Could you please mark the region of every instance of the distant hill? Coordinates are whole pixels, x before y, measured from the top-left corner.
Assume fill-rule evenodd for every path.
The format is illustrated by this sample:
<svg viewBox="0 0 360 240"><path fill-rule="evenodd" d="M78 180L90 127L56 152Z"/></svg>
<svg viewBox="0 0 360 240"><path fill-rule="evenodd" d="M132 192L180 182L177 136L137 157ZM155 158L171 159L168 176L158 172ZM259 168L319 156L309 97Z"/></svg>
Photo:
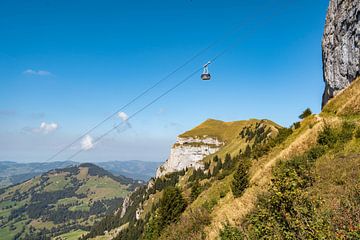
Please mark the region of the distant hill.
<svg viewBox="0 0 360 240"><path fill-rule="evenodd" d="M125 196L139 185L137 181L124 177L115 176L97 165L87 163L76 166L72 166L60 169L55 169L20 184L5 188L0 190L0 235L2 240L13 239L49 239L55 237L63 239L61 235L70 233L79 237L88 230L93 223L99 220L108 213L113 212L120 207Z"/></svg>
<svg viewBox="0 0 360 240"><path fill-rule="evenodd" d="M0 188L9 186L15 184L17 184L39 175L53 169L59 168L63 168L78 164L78 163L70 161L45 162L20 163L8 161L0 161Z"/></svg>
<svg viewBox="0 0 360 240"><path fill-rule="evenodd" d="M81 163L70 161L44 162L18 163L18 162L5 161L0 161L0 189L11 185L20 183L53 169L62 168L78 165ZM96 164L117 176L124 176L133 179L141 180L146 181L150 179L155 173L156 169L161 163L157 162L150 162L134 160L132 161L121 161L101 162Z"/></svg>
<svg viewBox="0 0 360 240"><path fill-rule="evenodd" d="M159 162L151 162L135 160L131 160L133 161L115 161L103 162L95 163L98 165L107 170L111 172L115 175L121 175L135 179L146 181L147 181L156 174L155 173L155 172L158 167L163 163Z"/></svg>

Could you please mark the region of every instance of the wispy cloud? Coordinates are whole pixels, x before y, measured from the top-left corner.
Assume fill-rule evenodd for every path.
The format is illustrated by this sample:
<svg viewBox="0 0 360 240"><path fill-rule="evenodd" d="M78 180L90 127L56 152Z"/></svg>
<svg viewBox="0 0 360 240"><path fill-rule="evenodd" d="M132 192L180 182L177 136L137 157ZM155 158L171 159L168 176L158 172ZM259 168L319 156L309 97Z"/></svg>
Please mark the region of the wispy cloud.
<svg viewBox="0 0 360 240"><path fill-rule="evenodd" d="M131 128L131 125L128 120L129 118L129 116L124 112L119 112L118 115L119 118L121 119L122 123L118 125L117 124L116 130L119 134L120 133L127 130L127 129Z"/></svg>
<svg viewBox="0 0 360 240"><path fill-rule="evenodd" d="M14 110L1 110L0 108L0 116L9 117L14 116L18 113Z"/></svg>
<svg viewBox="0 0 360 240"><path fill-rule="evenodd" d="M50 72L45 70L38 70L28 69L24 71L23 74L28 75L44 76L50 76L54 75Z"/></svg>
<svg viewBox="0 0 360 240"><path fill-rule="evenodd" d="M34 119L41 119L45 117L45 113L41 112L32 112L34 113L30 113L30 117Z"/></svg>
<svg viewBox="0 0 360 240"><path fill-rule="evenodd" d="M43 134L47 134L51 133L55 131L59 128L59 125L56 123L50 123L42 122L39 127L33 128L29 127L25 127L22 129L26 132L39 133Z"/></svg>
<svg viewBox="0 0 360 240"><path fill-rule="evenodd" d="M94 148L93 138L89 135L86 135L81 141L81 149L86 151L91 149Z"/></svg>
<svg viewBox="0 0 360 240"><path fill-rule="evenodd" d="M119 111L118 116L123 122L127 122L128 118L129 118L127 114L124 112L120 112Z"/></svg>

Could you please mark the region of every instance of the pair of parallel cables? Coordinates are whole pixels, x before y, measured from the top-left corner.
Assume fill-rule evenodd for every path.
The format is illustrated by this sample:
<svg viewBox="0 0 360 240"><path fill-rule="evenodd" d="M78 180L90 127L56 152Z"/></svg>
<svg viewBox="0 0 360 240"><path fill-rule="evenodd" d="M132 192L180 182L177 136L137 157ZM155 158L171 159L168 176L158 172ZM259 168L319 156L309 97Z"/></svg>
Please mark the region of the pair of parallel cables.
<svg viewBox="0 0 360 240"><path fill-rule="evenodd" d="M66 145L53 155L44 161L51 161L81 140L86 136L117 115L117 114L125 109L154 89L162 83L169 79L178 72L197 58L202 55L209 50L216 46L220 42L228 38L237 33L250 22L248 21L240 25L235 28L231 31L215 41L210 44L198 52L168 74L163 78L156 82L148 88L133 98L114 112L98 123L84 133L73 141ZM129 116L126 121L128 121L132 119L146 109L179 87L196 75L200 73L203 69L203 67L197 69L183 79L167 90L146 104L134 113ZM238 38L236 41L213 57L209 62L213 63L219 58L237 46ZM109 134L123 126L124 122L123 122L116 125L98 137L94 139L93 144L96 144ZM278 12L274 12L270 15L263 19L263 22L269 21L269 20L278 15ZM71 160L86 149L80 149L73 154L66 160ZM247 33L255 33L258 29L254 27Z"/></svg>

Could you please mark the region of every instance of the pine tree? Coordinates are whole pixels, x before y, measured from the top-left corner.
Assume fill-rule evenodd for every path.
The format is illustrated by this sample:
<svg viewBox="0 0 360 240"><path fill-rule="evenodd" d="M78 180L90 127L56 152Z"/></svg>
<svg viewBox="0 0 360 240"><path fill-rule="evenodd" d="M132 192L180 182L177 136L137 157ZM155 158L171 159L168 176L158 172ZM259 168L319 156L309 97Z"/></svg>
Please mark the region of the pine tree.
<svg viewBox="0 0 360 240"><path fill-rule="evenodd" d="M243 156L246 158L250 158L251 156L251 147L248 145L247 145Z"/></svg>
<svg viewBox="0 0 360 240"><path fill-rule="evenodd" d="M224 169L231 169L232 167L232 161L231 156L230 154L226 154L223 166Z"/></svg>
<svg viewBox="0 0 360 240"><path fill-rule="evenodd" d="M214 168L212 174L213 176L217 175L220 171L222 167L222 164L221 159L218 159L217 163Z"/></svg>
<svg viewBox="0 0 360 240"><path fill-rule="evenodd" d="M169 187L164 190L163 196L160 201L159 213L160 217L160 223L161 227L164 227L172 223L176 222L179 218L181 214L185 209L186 207L186 203L179 189L175 187Z"/></svg>
<svg viewBox="0 0 360 240"><path fill-rule="evenodd" d="M310 108L306 108L308 109L305 109L301 115L299 117L300 119L304 119L309 116L312 115L312 112Z"/></svg>
<svg viewBox="0 0 360 240"><path fill-rule="evenodd" d="M192 203L197 197L198 197L201 192L201 186L198 180L196 181L195 181L191 189L191 195L190 195Z"/></svg>
<svg viewBox="0 0 360 240"><path fill-rule="evenodd" d="M249 186L249 176L250 160L246 158L242 158L244 159L241 159L239 166L233 177L233 179L231 187L234 197L240 197L243 193L245 189Z"/></svg>

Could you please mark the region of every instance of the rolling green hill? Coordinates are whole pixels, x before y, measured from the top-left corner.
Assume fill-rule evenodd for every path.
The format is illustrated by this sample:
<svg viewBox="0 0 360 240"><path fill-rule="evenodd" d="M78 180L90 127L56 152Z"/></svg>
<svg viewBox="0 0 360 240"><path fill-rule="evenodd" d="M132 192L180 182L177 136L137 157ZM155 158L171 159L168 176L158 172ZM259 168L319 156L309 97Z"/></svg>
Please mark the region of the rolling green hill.
<svg viewBox="0 0 360 240"><path fill-rule="evenodd" d="M118 209L121 205L125 196L140 184L128 178L115 176L103 169L93 164L82 164L77 166L53 170L22 183L1 190L0 195L0 235L2 240L13 239L48 239L52 238L61 239L76 239L89 230L91 225L103 218L107 214L112 213Z"/></svg>
<svg viewBox="0 0 360 240"><path fill-rule="evenodd" d="M0 188L8 187L8 186L20 183L53 169L63 168L71 166L79 165L81 163L70 161L42 162L36 162L22 163L7 161L0 161ZM96 166L97 165L117 176L124 176L129 178L136 179L144 181L148 180L154 175L157 168L161 164L158 162L152 162L144 161L132 160L130 161L116 161L100 162L96 162Z"/></svg>

